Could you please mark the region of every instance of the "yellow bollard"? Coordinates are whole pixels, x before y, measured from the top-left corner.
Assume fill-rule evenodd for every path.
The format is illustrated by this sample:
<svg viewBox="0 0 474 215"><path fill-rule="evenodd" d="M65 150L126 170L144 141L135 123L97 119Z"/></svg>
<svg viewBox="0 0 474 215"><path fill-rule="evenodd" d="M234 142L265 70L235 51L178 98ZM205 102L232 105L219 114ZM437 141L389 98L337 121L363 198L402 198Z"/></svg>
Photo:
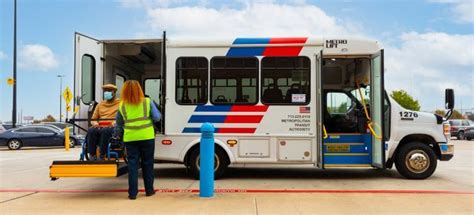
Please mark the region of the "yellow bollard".
<svg viewBox="0 0 474 215"><path fill-rule="evenodd" d="M70 135L69 127L66 127L64 132L65 140L65 147L66 151L69 151L70 145L70 140L69 133Z"/></svg>

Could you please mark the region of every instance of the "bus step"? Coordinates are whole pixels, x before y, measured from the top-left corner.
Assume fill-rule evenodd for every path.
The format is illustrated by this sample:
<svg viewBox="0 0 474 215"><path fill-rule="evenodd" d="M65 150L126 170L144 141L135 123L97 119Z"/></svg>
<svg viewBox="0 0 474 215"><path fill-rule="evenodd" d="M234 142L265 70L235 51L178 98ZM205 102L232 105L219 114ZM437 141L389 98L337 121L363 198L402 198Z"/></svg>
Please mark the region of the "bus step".
<svg viewBox="0 0 474 215"><path fill-rule="evenodd" d="M373 168L371 164L324 164L324 168L327 169L345 169L360 168L362 169Z"/></svg>
<svg viewBox="0 0 474 215"><path fill-rule="evenodd" d="M54 161L50 167L50 176L51 180L56 180L62 177L117 177L127 173L127 165L116 161L102 160L104 161Z"/></svg>

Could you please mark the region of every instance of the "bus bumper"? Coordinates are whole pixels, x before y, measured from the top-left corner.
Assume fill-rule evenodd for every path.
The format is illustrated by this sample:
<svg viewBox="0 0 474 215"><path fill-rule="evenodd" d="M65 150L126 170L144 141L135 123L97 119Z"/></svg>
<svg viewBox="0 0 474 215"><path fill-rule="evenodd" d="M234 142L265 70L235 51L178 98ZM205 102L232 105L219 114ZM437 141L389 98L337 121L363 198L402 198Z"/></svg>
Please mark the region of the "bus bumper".
<svg viewBox="0 0 474 215"><path fill-rule="evenodd" d="M453 144L442 142L444 143L438 143L438 144L440 151L440 158L438 158L442 161L447 161L451 159L454 155L454 146Z"/></svg>

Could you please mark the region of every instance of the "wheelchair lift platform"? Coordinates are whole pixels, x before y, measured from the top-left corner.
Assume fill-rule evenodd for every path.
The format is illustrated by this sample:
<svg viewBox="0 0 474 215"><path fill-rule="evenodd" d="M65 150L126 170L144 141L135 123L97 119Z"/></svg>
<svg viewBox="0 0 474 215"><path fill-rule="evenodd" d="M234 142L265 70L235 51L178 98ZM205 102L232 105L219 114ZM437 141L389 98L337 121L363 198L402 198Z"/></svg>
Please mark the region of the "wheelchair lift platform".
<svg viewBox="0 0 474 215"><path fill-rule="evenodd" d="M58 178L69 177L118 177L122 175L127 173L127 165L123 162L112 160L102 160L98 161L53 161L50 167L50 176L51 180L57 180Z"/></svg>

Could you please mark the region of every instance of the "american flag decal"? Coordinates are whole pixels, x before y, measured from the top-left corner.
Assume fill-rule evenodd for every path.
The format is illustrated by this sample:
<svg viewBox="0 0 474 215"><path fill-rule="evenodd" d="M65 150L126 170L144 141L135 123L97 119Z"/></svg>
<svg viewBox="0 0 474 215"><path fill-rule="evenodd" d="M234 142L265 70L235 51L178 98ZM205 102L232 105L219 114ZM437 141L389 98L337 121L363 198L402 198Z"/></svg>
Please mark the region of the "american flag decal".
<svg viewBox="0 0 474 215"><path fill-rule="evenodd" d="M302 106L304 107L299 107L299 113L310 113L310 107Z"/></svg>

